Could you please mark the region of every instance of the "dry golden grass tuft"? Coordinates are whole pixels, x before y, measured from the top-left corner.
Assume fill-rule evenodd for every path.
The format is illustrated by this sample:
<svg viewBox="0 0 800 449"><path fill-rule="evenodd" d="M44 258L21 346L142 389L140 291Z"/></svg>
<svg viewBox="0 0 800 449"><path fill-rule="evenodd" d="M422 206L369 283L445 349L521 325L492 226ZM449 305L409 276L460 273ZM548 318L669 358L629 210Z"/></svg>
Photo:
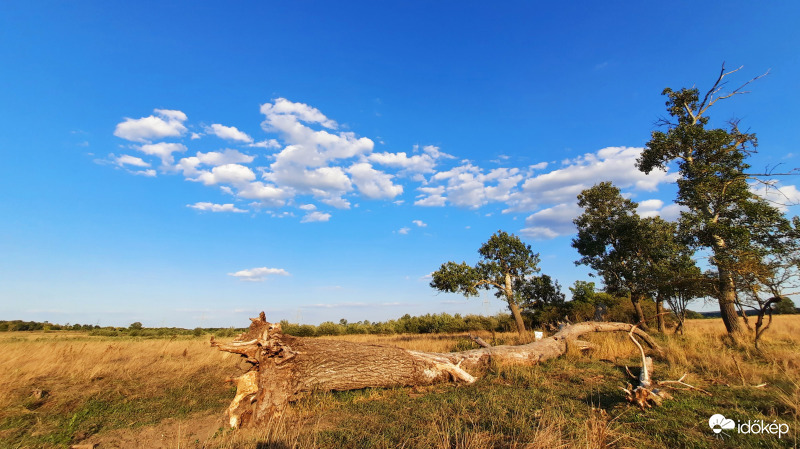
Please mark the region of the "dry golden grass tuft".
<svg viewBox="0 0 800 449"><path fill-rule="evenodd" d="M112 388L130 397L153 395L154 391L179 383L186 383L200 374L222 374L238 364L238 358L230 354L211 350L207 340L189 339L155 340L111 339L86 336L81 333L0 333L0 348L4 356L0 359L0 392L0 407L8 406L15 393L26 393L35 389L44 389L50 397L62 397L74 394L89 395Z"/></svg>

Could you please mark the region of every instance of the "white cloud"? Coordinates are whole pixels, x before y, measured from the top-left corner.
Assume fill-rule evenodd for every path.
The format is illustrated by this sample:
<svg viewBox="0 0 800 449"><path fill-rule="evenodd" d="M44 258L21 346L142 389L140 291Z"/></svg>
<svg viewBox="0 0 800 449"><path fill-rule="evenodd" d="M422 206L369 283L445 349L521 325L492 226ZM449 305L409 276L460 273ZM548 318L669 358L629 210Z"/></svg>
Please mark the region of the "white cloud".
<svg viewBox="0 0 800 449"><path fill-rule="evenodd" d="M548 162L542 162L532 165L529 166L529 169L534 170L542 170L546 168L549 165Z"/></svg>
<svg viewBox="0 0 800 449"><path fill-rule="evenodd" d="M248 211L236 208L232 203L224 204L216 204L208 202L199 202L194 204L189 204L186 206L200 211L223 212L228 212L243 213Z"/></svg>
<svg viewBox="0 0 800 449"><path fill-rule="evenodd" d="M298 103L292 102L283 98L277 98L272 104L266 103L261 106L261 111L264 115L271 116L277 116L286 115L295 117L303 122L312 123L320 123L324 128L335 129L338 127L336 122L327 118L317 109L302 103Z"/></svg>
<svg viewBox="0 0 800 449"><path fill-rule="evenodd" d="M565 203L541 210L533 214L526 218L526 227L521 230L521 234L528 237L536 239L551 239L561 235L572 234L575 230L573 220L582 213L582 209L577 205L577 201L572 203Z"/></svg>
<svg viewBox="0 0 800 449"><path fill-rule="evenodd" d="M261 109L266 118L261 127L270 132L277 132L287 144L280 152L274 155L274 161L264 173L264 178L280 186L287 186L302 194L312 193L318 197L338 197L352 189L351 181L340 165L344 160L368 155L374 147L373 141L367 138L359 138L352 132L331 133L326 130L314 130L308 124L319 124L328 129L336 129L336 123L323 115L320 111L305 104L296 103L280 98L273 103L264 104Z"/></svg>
<svg viewBox="0 0 800 449"><path fill-rule="evenodd" d="M440 151L440 148L432 145L427 145L422 148L423 153L428 155L435 159L441 159L439 158L448 159L454 159L457 157ZM419 146L415 146L414 149L417 150Z"/></svg>
<svg viewBox="0 0 800 449"><path fill-rule="evenodd" d="M289 211L277 212L273 212L275 211L268 210L267 212L271 217L276 218L280 218L295 217L295 214ZM262 206L262 203L253 203L255 204L259 206L259 207Z"/></svg>
<svg viewBox="0 0 800 449"><path fill-rule="evenodd" d="M270 149L275 149L283 147L276 139L269 139L263 141L252 143L247 146L254 147Z"/></svg>
<svg viewBox="0 0 800 449"><path fill-rule="evenodd" d="M128 155L124 155L116 156L112 154L109 155L111 159L114 164L121 167L127 165L138 167L150 167L151 164L141 159L141 158Z"/></svg>
<svg viewBox="0 0 800 449"><path fill-rule="evenodd" d="M327 213L323 213L318 211L314 211L307 214L301 219L301 223L316 222L326 222L330 220L331 214Z"/></svg>
<svg viewBox="0 0 800 449"><path fill-rule="evenodd" d="M204 165L214 167L229 164L244 164L251 163L255 158L255 156L246 155L236 150L230 149L226 149L221 152L196 153L196 156L183 158L176 164L176 168L182 171L185 177L193 177L198 176L202 172L198 170L199 166Z"/></svg>
<svg viewBox="0 0 800 449"><path fill-rule="evenodd" d="M435 187L419 187L417 190L423 193L417 196L418 199L414 202L414 205L429 207L442 207L446 205L446 199L443 195L445 188L444 186L439 186Z"/></svg>
<svg viewBox="0 0 800 449"><path fill-rule="evenodd" d="M681 212L688 210L684 207L673 203L661 209L658 214L662 219L669 221L677 221L680 216Z"/></svg>
<svg viewBox="0 0 800 449"><path fill-rule="evenodd" d="M652 217L659 216L659 211L663 208L664 202L658 199L650 199L638 203L637 213L642 217L648 218Z"/></svg>
<svg viewBox="0 0 800 449"><path fill-rule="evenodd" d="M340 196L332 196L320 198L320 201L330 206L334 207L338 209L350 209L351 204L348 200L343 198Z"/></svg>
<svg viewBox="0 0 800 449"><path fill-rule="evenodd" d="M581 191L603 181L612 181L614 185L623 189L630 188L641 191L655 191L660 184L674 182L677 178L677 174L655 170L647 175L637 169L635 165L636 160L643 149L628 147L608 147L593 153L588 153L574 159L563 161L564 167L526 179L523 183L520 190L512 193L508 201L509 207L505 212L535 211L540 205L555 204L573 201Z"/></svg>
<svg viewBox="0 0 800 449"><path fill-rule="evenodd" d="M583 190L601 181L610 181L634 197L639 192L653 192L663 184L676 181L676 173L655 171L647 176L636 169L635 162L643 148L610 147L562 161L561 166L556 162L542 162L517 168L505 166L512 158L502 154L492 163L502 165L493 169L484 168L468 160L452 162L455 157L432 145L423 146L415 145L410 152L374 152L374 141L351 132L340 131L338 123L310 105L279 98L260 106L264 117L261 128L276 135L258 142L235 126L215 124L202 128L201 132L257 148L278 149L273 153L262 156L270 162L258 167L252 165L256 157L231 149L197 153L174 162L175 154L188 150L182 143L150 142L156 138L186 136L186 115L179 111L157 109L152 116L139 119L127 119L116 127L115 136L142 143L133 147L144 153L161 159L162 168L181 172L187 179L214 186L237 198L258 201L251 209L274 208L300 204L299 208L305 212L301 222L328 221L331 215L316 210L314 204L323 204L341 209L357 207L357 198L397 200L408 189L416 189L414 205L432 207L454 206L475 209L491 204L503 204L506 212L534 213L526 220L525 234L539 238L549 238L571 232L575 198ZM639 211L643 216L676 215L680 209L654 199L641 202ZM106 161L122 167L150 167L150 160L122 154ZM783 190L791 199L800 195L793 185ZM185 140L199 138L204 134L192 133ZM148 176L154 170L143 170L135 173ZM426 226L420 219L414 222L417 227ZM266 211L281 217L281 212ZM558 167L545 172L552 165Z"/></svg>
<svg viewBox="0 0 800 449"><path fill-rule="evenodd" d="M419 227L427 227L427 224L425 223L421 220L414 220L411 222Z"/></svg>
<svg viewBox="0 0 800 449"><path fill-rule="evenodd" d="M185 133L188 129L182 124L188 118L182 111L172 110L154 109L155 115L136 119L127 118L122 122L117 125L113 135L127 140L137 142L150 142L153 140L168 137L179 137Z"/></svg>
<svg viewBox="0 0 800 449"><path fill-rule="evenodd" d="M233 126L226 126L219 124L212 124L211 126L206 128L206 132L213 134L222 139L230 140L247 143L253 143L253 138Z"/></svg>
<svg viewBox="0 0 800 449"><path fill-rule="evenodd" d="M406 235L409 233L410 229L411 228L405 227L401 227L397 232L400 234Z"/></svg>
<svg viewBox="0 0 800 449"><path fill-rule="evenodd" d="M172 168L174 161L173 153L181 153L186 151L188 149L183 144L177 143L168 143L160 142L160 143L140 145L137 149L146 154L159 157L162 163L162 167L166 169Z"/></svg>
<svg viewBox="0 0 800 449"><path fill-rule="evenodd" d="M490 202L506 202L510 199L514 189L524 177L517 168L497 168L485 173L483 169L468 162L449 170L437 173L431 178L431 182L439 182L446 181L446 198L451 204L461 207L478 208ZM443 201L439 196L444 197L444 192L436 192L434 197L416 202L422 205L439 205Z"/></svg>
<svg viewBox="0 0 800 449"><path fill-rule="evenodd" d="M284 205L286 199L292 196L292 193L276 186L263 183L264 182L254 181L241 186L236 195L242 198L258 200L267 205L275 206L279 207Z"/></svg>
<svg viewBox="0 0 800 449"><path fill-rule="evenodd" d="M248 167L238 164L227 164L215 167L208 171L201 171L194 180L202 182L206 185L227 184L240 185L244 185L251 181L254 181L256 177L254 172Z"/></svg>
<svg viewBox="0 0 800 449"><path fill-rule="evenodd" d="M368 160L388 167L399 168L416 173L432 173L436 164L436 160L428 154L416 155L409 157L405 152L393 153L384 152L382 153L373 153L368 156Z"/></svg>
<svg viewBox="0 0 800 449"><path fill-rule="evenodd" d="M787 211L789 206L794 206L800 204L800 191L793 185L781 185L777 180L767 180L766 183L750 183L750 190L757 195L763 198L783 212Z"/></svg>
<svg viewBox="0 0 800 449"><path fill-rule="evenodd" d="M156 177L156 171L152 169L149 169L145 170L139 170L129 171L131 174L148 177Z"/></svg>
<svg viewBox="0 0 800 449"><path fill-rule="evenodd" d="M392 175L373 169L369 163L354 163L347 171L352 177L353 182L364 196L371 199L391 199L403 193L403 187L392 182Z"/></svg>
<svg viewBox="0 0 800 449"><path fill-rule="evenodd" d="M242 281L255 282L260 282L265 280L269 276L279 275L280 276L289 276L289 273L284 269L261 267L257 268L247 269L232 273L228 273L228 275L235 277Z"/></svg>
<svg viewBox="0 0 800 449"><path fill-rule="evenodd" d="M263 175L264 179L271 181L280 186L287 186L306 194L311 193L317 196L323 196L340 195L345 192L352 190L352 186L351 181L342 168L337 166L328 166L309 169L297 166L286 167L279 171L267 172Z"/></svg>

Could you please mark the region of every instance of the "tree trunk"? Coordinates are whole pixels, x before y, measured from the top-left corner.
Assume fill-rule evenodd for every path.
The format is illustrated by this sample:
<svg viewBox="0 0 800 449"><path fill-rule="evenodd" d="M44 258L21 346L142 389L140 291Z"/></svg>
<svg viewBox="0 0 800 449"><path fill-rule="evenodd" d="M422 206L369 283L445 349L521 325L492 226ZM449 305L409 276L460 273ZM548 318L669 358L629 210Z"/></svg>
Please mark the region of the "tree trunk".
<svg viewBox="0 0 800 449"><path fill-rule="evenodd" d="M512 287L512 281L510 273L505 273L505 293L509 308L512 313L513 318L515 319L516 325L519 335L523 335L526 331L519 307L516 303Z"/></svg>
<svg viewBox="0 0 800 449"><path fill-rule="evenodd" d="M521 315L520 308L512 299L509 303L509 307L515 320L519 335L523 335L526 331L523 319Z"/></svg>
<svg viewBox="0 0 800 449"><path fill-rule="evenodd" d="M658 329L659 333L665 333L665 320L663 302L664 301L662 296L658 295L655 302L656 304L656 313Z"/></svg>
<svg viewBox="0 0 800 449"><path fill-rule="evenodd" d="M282 333L280 325L266 322L263 311L258 319L253 319L249 330L228 344L217 343L212 339L212 345L224 351L240 354L253 365L250 371L234 380L237 385L237 393L226 414L232 427L263 423L283 414L289 403L312 391L335 391L382 387L426 385L444 382L474 383L476 378L466 370L478 371L492 362L511 364L533 364L557 357L566 352L568 342L578 342L576 338L588 332L631 331L661 354L660 348L646 333L626 323L605 323L587 322L568 326L553 336L523 346L502 346L452 353L432 353L406 350L394 347L354 343L345 341L295 337Z"/></svg>
<svg viewBox="0 0 800 449"><path fill-rule="evenodd" d="M636 318L640 327L647 332L649 329L643 311L641 307L641 300L643 297L643 295L636 293L631 293L631 300L636 314Z"/></svg>
<svg viewBox="0 0 800 449"><path fill-rule="evenodd" d="M718 300L722 319L728 334L737 334L743 332L742 325L738 318L735 307L736 299L736 294L734 281L730 272L722 267L718 267L718 275L719 295Z"/></svg>

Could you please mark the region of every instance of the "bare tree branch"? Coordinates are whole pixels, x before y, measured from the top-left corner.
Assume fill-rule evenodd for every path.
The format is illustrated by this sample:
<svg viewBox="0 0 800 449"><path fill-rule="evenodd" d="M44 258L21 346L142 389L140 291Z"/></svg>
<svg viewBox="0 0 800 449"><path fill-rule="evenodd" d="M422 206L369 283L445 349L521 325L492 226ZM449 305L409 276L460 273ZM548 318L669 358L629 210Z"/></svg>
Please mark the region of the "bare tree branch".
<svg viewBox="0 0 800 449"><path fill-rule="evenodd" d="M699 106L697 114L690 113L693 119L699 118L713 105L718 101L726 99L738 94L750 93L747 91L741 90L751 83L769 74L770 70L767 70L766 72L751 79L732 91L715 98L714 96L722 91L723 87L727 84L727 81L723 81L725 77L737 72L743 68L743 66L741 66L736 69L726 72L725 65L723 62L718 78L710 90L706 94L703 100Z"/></svg>

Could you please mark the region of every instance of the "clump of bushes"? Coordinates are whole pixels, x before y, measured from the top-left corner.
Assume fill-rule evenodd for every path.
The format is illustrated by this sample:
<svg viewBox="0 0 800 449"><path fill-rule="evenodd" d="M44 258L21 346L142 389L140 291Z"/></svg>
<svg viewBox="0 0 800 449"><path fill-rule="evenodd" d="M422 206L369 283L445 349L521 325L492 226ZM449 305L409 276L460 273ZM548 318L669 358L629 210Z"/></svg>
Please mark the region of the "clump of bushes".
<svg viewBox="0 0 800 449"><path fill-rule="evenodd" d="M281 326L284 333L291 335L302 337L365 334L375 334L386 335L407 333L420 334L452 333L482 330L504 332L515 330L515 325L510 314L500 314L489 317L474 315L463 316L459 314L451 315L446 313L417 316L403 315L400 319L372 323L367 320L351 323L344 319L336 323L328 321L317 326L302 324L291 323L286 320L281 321Z"/></svg>
<svg viewBox="0 0 800 449"><path fill-rule="evenodd" d="M577 322L596 320L633 323L637 322L636 313L629 297L625 296L618 296L605 292L595 290L595 284L592 282L576 281L573 287L568 288L572 294L572 301L531 302L524 310L526 319L530 321L531 327L544 327L566 321ZM654 301L647 299L640 302L645 317L648 317L647 325L656 326L656 306ZM672 316L667 316L666 319L669 324L672 320Z"/></svg>

